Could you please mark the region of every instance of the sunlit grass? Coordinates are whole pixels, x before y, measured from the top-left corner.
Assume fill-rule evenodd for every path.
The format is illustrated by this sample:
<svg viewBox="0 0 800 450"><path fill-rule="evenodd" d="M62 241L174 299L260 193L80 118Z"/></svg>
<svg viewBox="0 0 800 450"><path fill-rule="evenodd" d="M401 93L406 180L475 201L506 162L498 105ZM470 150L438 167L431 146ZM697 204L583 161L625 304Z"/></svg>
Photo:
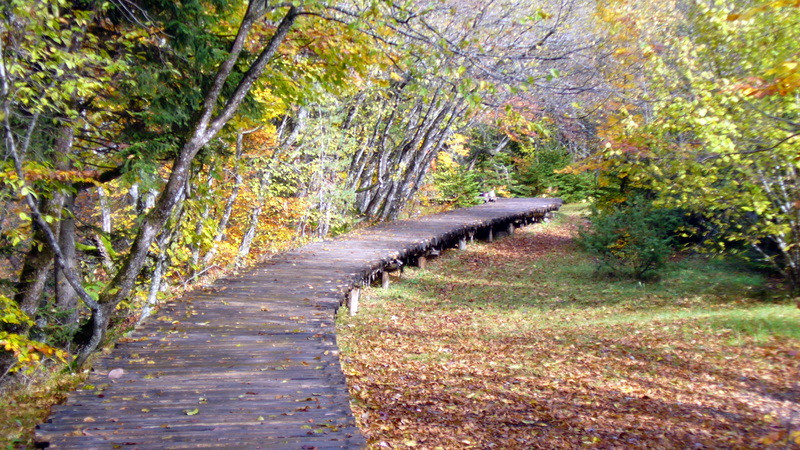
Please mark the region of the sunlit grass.
<svg viewBox="0 0 800 450"><path fill-rule="evenodd" d="M782 292L769 292L765 275L727 261L697 256L684 258L668 264L659 282L650 283L623 279L598 278L592 261L574 247L568 247L569 253L551 254L536 259L486 260L475 266L468 265L474 254L499 256L491 244L477 243L464 253L453 253L434 262L429 270L410 273L402 283L393 285L388 291L374 293L380 298L402 301L419 308L480 308L482 314L491 317L498 314L523 317L530 326L542 325L573 327L594 324L634 324L649 321L691 320L707 322L709 326L732 328L745 335L761 338L771 334L795 338L800 337L800 311L788 302L776 304L764 300L779 301ZM527 231L534 236L538 231Z"/></svg>

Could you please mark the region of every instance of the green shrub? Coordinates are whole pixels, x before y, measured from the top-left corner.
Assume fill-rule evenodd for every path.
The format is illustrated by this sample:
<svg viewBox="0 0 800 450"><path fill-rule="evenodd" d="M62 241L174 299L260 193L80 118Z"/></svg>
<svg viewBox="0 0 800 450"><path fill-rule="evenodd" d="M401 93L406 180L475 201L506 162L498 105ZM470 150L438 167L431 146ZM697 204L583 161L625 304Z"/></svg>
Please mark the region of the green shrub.
<svg viewBox="0 0 800 450"><path fill-rule="evenodd" d="M449 204L455 207L465 207L475 205L481 202L478 196L482 191L481 186L477 179L477 174L469 170L462 166L451 166L433 173L434 184L439 194L438 202Z"/></svg>
<svg viewBox="0 0 800 450"><path fill-rule="evenodd" d="M543 195L558 196L568 203L584 200L594 194L596 184L593 173L587 172L576 174L558 172L573 162L572 157L566 148L561 144L555 141L551 141L532 148L521 148L522 157L517 160L515 176L515 185L512 189L513 193L520 196L534 196Z"/></svg>
<svg viewBox="0 0 800 450"><path fill-rule="evenodd" d="M593 210L588 228L580 231L578 243L596 259L598 272L606 271L614 276L631 276L640 280L649 280L655 278L667 259L675 250L674 232L681 223L681 214L673 210L656 208L647 200L640 196L603 211Z"/></svg>

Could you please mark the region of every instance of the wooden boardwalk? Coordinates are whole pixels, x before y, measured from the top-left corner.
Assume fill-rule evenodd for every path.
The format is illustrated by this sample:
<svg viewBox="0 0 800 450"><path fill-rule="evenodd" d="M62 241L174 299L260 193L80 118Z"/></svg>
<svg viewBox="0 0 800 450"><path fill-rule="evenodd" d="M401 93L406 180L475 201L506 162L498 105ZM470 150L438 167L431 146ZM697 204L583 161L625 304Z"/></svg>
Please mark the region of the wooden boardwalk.
<svg viewBox="0 0 800 450"><path fill-rule="evenodd" d="M445 248L455 247L473 236L484 239L499 231L513 231L512 227L538 221L562 203L556 199L501 199L496 202L417 219L384 224L356 232L339 239L315 243L277 257L249 273L233 279L221 280L210 290L193 292L164 306L108 355L100 357L86 385L71 394L65 404L54 407L49 419L36 428L37 445L58 448L179 448L218 447L303 449L320 448L362 448L366 444L352 417L345 377L340 368L334 323L335 312L346 299L357 299L358 287L381 278L382 274L401 265L425 263L425 256Z"/></svg>

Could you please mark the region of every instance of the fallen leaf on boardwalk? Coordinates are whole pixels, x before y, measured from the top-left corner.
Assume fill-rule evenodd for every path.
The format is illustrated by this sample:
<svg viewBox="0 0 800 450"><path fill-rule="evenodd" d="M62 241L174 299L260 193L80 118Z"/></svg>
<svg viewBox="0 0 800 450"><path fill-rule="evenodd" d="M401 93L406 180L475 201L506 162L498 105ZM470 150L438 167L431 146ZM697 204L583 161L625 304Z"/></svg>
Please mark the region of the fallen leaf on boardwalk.
<svg viewBox="0 0 800 450"><path fill-rule="evenodd" d="M113 381L118 379L122 377L124 374L124 369L120 368L117 368L110 371L109 372L107 376Z"/></svg>
<svg viewBox="0 0 800 450"><path fill-rule="evenodd" d="M184 410L184 413L189 416L197 415L199 413L199 409L197 408L190 410Z"/></svg>

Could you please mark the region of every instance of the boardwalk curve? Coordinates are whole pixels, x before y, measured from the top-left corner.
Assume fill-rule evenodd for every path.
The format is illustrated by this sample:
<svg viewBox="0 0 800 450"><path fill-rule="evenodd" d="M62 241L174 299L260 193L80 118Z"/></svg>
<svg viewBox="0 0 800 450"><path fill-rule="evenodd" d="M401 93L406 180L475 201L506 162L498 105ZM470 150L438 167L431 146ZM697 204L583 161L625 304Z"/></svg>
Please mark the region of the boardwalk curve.
<svg viewBox="0 0 800 450"><path fill-rule="evenodd" d="M561 207L559 199L500 199L496 202L416 219L378 225L337 239L314 243L279 256L243 276L218 281L211 290L191 292L178 301L168 303L109 354L100 358L85 386L70 394L65 404L54 407L48 420L36 428L37 446L59 448L177 448L228 447L251 448L362 448L366 444L352 417L345 377L341 370L334 332L334 313L352 291L380 277L385 271L407 264L419 264L430 253L464 244L464 239L489 237L494 233L540 220L549 212Z"/></svg>

